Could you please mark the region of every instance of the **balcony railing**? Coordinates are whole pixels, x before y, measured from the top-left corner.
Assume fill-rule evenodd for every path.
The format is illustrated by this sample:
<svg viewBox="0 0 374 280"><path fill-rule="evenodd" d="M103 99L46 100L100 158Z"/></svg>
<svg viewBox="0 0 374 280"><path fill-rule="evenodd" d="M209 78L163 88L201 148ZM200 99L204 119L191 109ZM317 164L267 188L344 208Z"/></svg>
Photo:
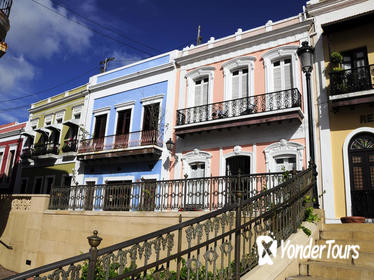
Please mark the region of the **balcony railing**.
<svg viewBox="0 0 374 280"><path fill-rule="evenodd" d="M33 151L32 147L27 147L22 149L21 158L24 159L30 158L32 155Z"/></svg>
<svg viewBox="0 0 374 280"><path fill-rule="evenodd" d="M292 174L286 176L281 173L263 173L238 176L229 176L185 179L149 182L150 181L137 182L129 184L87 186L89 185L73 186L69 188L53 188L51 192L49 209L107 210L116 211L122 211L137 210L141 211L190 210L208 210L217 209L229 204L235 200L234 196L237 191L241 191L245 199L252 197L262 191L273 188L292 176Z"/></svg>
<svg viewBox="0 0 374 280"><path fill-rule="evenodd" d="M147 131L139 131L128 133L129 134L112 135L99 138L93 138L80 141L78 153L89 153L103 151L108 151L117 150L136 147L142 146L155 145L162 147L162 142L160 138L160 134L158 130L149 130Z"/></svg>
<svg viewBox="0 0 374 280"><path fill-rule="evenodd" d="M280 110L290 108L301 107L301 94L297 88L287 90L264 94L241 98L219 102L198 106L177 110L177 126L182 125L199 123L221 119L225 119L243 116L260 113Z"/></svg>
<svg viewBox="0 0 374 280"><path fill-rule="evenodd" d="M26 154L31 152L32 157L33 156L39 156L49 154L53 154L58 155L59 151L59 145L60 144L51 142L49 143L41 144L37 144L30 148L29 147L27 152L25 149Z"/></svg>
<svg viewBox="0 0 374 280"><path fill-rule="evenodd" d="M78 140L76 139L66 139L64 142L64 146L63 144L62 150L64 153L69 152L76 152L77 150L78 144Z"/></svg>
<svg viewBox="0 0 374 280"><path fill-rule="evenodd" d="M0 12L4 13L7 16L5 17L9 17L10 11L12 4L13 0L0 0Z"/></svg>
<svg viewBox="0 0 374 280"><path fill-rule="evenodd" d="M374 64L366 66L344 70L330 73L330 95L336 95L366 90L373 89L373 84L372 80L374 77Z"/></svg>

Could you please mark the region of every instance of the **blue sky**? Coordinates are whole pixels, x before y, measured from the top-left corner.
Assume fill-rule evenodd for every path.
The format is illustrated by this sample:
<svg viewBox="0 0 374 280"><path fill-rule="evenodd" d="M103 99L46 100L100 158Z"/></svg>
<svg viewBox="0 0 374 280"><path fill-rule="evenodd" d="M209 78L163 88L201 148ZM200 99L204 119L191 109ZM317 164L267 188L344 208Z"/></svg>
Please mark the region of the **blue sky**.
<svg viewBox="0 0 374 280"><path fill-rule="evenodd" d="M238 28L245 30L263 25L269 20L275 21L296 15L301 12L305 1L285 0L280 1L268 0L257 1L243 0L230 1L222 0L178 1L172 0L14 0L10 18L11 28L6 39L10 51L0 59L0 124L16 121L25 121L28 117L28 109L32 103L88 82L89 77L99 72L99 62L106 57L116 57L115 61L111 62L109 69L125 65L135 61L175 49L179 49L196 42L197 25L201 25L201 34L205 43L211 37L219 38L235 33Z"/></svg>

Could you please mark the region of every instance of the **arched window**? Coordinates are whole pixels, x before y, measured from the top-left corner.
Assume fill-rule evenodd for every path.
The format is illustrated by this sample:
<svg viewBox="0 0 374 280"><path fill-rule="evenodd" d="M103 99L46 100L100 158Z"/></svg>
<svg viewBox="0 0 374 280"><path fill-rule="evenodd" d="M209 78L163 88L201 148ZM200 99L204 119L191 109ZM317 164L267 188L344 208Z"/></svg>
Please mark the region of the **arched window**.
<svg viewBox="0 0 374 280"><path fill-rule="evenodd" d="M215 67L201 67L186 74L187 84L187 107L192 107L196 106L205 105L213 102L213 85L214 73Z"/></svg>

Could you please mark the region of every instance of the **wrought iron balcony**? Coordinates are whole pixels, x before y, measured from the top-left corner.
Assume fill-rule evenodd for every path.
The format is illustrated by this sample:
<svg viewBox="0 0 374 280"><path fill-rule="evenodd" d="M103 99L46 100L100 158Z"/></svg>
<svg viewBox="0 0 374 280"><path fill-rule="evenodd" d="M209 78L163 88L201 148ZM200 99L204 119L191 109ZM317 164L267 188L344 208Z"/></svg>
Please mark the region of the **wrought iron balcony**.
<svg viewBox="0 0 374 280"><path fill-rule="evenodd" d="M50 154L57 155L58 155L59 151L59 145L58 143L48 142L50 143L40 144L35 144L32 150L32 156L41 156Z"/></svg>
<svg viewBox="0 0 374 280"><path fill-rule="evenodd" d="M76 139L66 139L64 142L62 149L62 150L64 153L71 152L76 152L77 150L78 144L78 140Z"/></svg>
<svg viewBox="0 0 374 280"><path fill-rule="evenodd" d="M230 121L234 119L244 119L247 117L262 113L270 112L274 112L286 109L301 107L301 94L297 88L287 90L252 96L214 103L198 106L177 110L177 120L176 124L177 126L176 130L178 130L178 126L197 124L202 124L210 122L213 123L222 122L223 120Z"/></svg>
<svg viewBox="0 0 374 280"><path fill-rule="evenodd" d="M370 65L366 66L360 67L330 73L330 95L339 95L343 94L356 92L373 89L374 73L374 65Z"/></svg>
<svg viewBox="0 0 374 280"><path fill-rule="evenodd" d="M119 185L73 186L69 188L52 188L49 209L103 210L122 211L137 210L141 211L190 210L210 210L217 209L229 204L235 200L235 194L239 191L243 193L243 198L247 199L257 194L262 191L273 188L292 176L286 177L281 173L265 173L261 174L253 174L238 176L229 176L160 181L150 182L145 181Z"/></svg>
<svg viewBox="0 0 374 280"><path fill-rule="evenodd" d="M32 147L27 147L22 149L21 157L22 159L26 159L31 158L33 154L33 150Z"/></svg>
<svg viewBox="0 0 374 280"><path fill-rule="evenodd" d="M84 160L111 157L121 157L129 155L143 154L156 154L161 155L162 142L160 138L160 134L158 130L149 130L145 131L137 131L126 134L112 135L99 138L93 138L80 141L78 149L78 160Z"/></svg>

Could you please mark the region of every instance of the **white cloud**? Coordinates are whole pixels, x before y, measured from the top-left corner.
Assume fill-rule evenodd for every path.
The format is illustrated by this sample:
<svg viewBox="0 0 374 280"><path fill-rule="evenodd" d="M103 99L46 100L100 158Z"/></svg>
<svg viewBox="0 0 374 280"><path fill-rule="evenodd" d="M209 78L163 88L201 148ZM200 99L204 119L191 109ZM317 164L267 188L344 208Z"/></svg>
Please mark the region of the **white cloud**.
<svg viewBox="0 0 374 280"><path fill-rule="evenodd" d="M60 16L30 0L18 0L13 3L10 19L11 27L6 40L8 42L9 48L16 52L26 55L33 58L38 58L45 57L49 58L54 54L61 51L68 52L81 52L86 48L90 46L90 40L94 33L83 26L65 18ZM67 10L61 7L53 7L51 0L36 0L43 5L75 21L75 17L71 16ZM92 0L91 7L87 6L88 9L92 9Z"/></svg>
<svg viewBox="0 0 374 280"><path fill-rule="evenodd" d="M13 56L10 54L6 54L2 59L1 63L6 67L0 67L0 92L2 96L6 96L8 97L14 94L16 88L21 88L20 81L31 80L35 77L36 69L26 60L25 60L24 56Z"/></svg>
<svg viewBox="0 0 374 280"><path fill-rule="evenodd" d="M127 65L133 63L142 59L142 57L140 56L127 53L127 52L115 50L110 56L110 57L114 57L116 59L112 62L110 62L109 68L111 69Z"/></svg>

